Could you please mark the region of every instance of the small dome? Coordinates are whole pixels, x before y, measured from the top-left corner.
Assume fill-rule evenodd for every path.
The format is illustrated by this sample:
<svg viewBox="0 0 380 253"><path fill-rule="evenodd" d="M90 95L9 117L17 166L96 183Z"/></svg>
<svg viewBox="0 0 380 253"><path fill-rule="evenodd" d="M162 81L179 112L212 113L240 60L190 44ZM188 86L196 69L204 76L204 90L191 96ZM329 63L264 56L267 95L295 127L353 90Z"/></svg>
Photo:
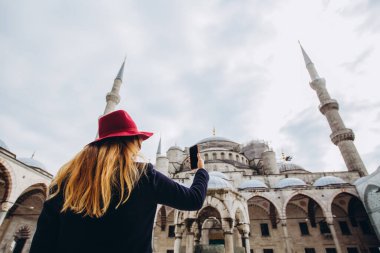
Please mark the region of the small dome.
<svg viewBox="0 0 380 253"><path fill-rule="evenodd" d="M225 180L229 180L229 179L224 173L217 171L211 171L213 172L209 172L209 176L212 176L221 178Z"/></svg>
<svg viewBox="0 0 380 253"><path fill-rule="evenodd" d="M238 188L240 189L257 188L268 188L268 187L265 183L261 181L256 179L252 179L252 180L245 181L240 184Z"/></svg>
<svg viewBox="0 0 380 253"><path fill-rule="evenodd" d="M45 165L38 161L32 158L19 158L18 160L27 165L31 167L39 168L45 170Z"/></svg>
<svg viewBox="0 0 380 253"><path fill-rule="evenodd" d="M369 176L364 176L366 177L361 177L356 180L355 179L354 185L358 185L361 184L361 183L366 181L368 177Z"/></svg>
<svg viewBox="0 0 380 253"><path fill-rule="evenodd" d="M183 151L181 147L174 145L176 146L171 146L168 150L168 151L171 150L178 150Z"/></svg>
<svg viewBox="0 0 380 253"><path fill-rule="evenodd" d="M338 177L332 176L325 176L320 178L314 182L313 186L319 187L322 186L334 185L347 184L344 180Z"/></svg>
<svg viewBox="0 0 380 253"><path fill-rule="evenodd" d="M306 186L306 183L302 180L298 178L285 178L280 180L276 183L275 188L283 188L295 186Z"/></svg>
<svg viewBox="0 0 380 253"><path fill-rule="evenodd" d="M0 139L0 148L2 148L9 151L9 149L5 142Z"/></svg>
<svg viewBox="0 0 380 253"><path fill-rule="evenodd" d="M235 143L235 142L226 138L222 137L221 137L214 136L210 137L203 139L196 143L199 144L209 142L221 141L226 142L231 142Z"/></svg>
<svg viewBox="0 0 380 253"><path fill-rule="evenodd" d="M210 176L209 179L208 185L208 189L233 189L233 187L230 183L223 179L219 177L214 176Z"/></svg>
<svg viewBox="0 0 380 253"><path fill-rule="evenodd" d="M302 167L296 164L287 162L280 162L282 163L278 163L279 171L281 172L296 171L305 172L309 172Z"/></svg>

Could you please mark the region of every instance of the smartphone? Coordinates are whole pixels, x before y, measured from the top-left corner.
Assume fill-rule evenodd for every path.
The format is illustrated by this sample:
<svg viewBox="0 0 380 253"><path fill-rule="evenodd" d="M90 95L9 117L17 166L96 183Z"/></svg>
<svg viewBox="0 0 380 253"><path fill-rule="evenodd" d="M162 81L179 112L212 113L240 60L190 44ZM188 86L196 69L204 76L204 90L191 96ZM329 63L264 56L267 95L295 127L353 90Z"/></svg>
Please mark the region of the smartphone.
<svg viewBox="0 0 380 253"><path fill-rule="evenodd" d="M193 145L195 146L190 147L190 159L191 169L195 169L199 166L197 165L198 163L198 159L197 155L199 151L198 150L198 145Z"/></svg>

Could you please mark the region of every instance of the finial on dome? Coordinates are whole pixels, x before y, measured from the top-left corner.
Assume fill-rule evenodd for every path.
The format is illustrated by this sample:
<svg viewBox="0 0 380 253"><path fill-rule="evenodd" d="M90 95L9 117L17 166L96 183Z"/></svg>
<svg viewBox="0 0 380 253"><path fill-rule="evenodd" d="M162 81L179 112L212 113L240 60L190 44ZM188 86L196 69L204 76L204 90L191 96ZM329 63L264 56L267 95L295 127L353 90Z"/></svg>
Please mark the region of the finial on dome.
<svg viewBox="0 0 380 253"><path fill-rule="evenodd" d="M216 130L214 125L213 130L213 136L216 136Z"/></svg>

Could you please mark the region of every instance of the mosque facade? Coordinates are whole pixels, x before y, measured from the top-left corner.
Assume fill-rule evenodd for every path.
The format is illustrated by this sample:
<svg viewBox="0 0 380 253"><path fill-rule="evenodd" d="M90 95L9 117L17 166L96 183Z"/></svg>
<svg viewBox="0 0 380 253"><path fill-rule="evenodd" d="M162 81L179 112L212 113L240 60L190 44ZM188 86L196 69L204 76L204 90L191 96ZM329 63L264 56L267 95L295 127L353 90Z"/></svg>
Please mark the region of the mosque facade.
<svg viewBox="0 0 380 253"><path fill-rule="evenodd" d="M353 142L355 137L353 130L346 128L340 115L338 102L331 98L326 88L325 80L319 76L314 65L301 46L306 66L311 78L310 87L315 90L320 103L319 109L326 118L331 128L331 141L339 148L348 171L334 172L311 172L299 165L292 163L288 156L278 161L275 153L266 142L254 141L242 144L224 137L212 136L195 142L199 147L210 176L206 201L199 211L180 211L167 206L158 206L153 229L152 244L153 252L158 253L327 253L379 253L380 241L380 168L369 176ZM47 190L53 176L46 171L43 164L32 158L18 158L0 139L0 253L25 253L29 251L37 220L47 196ZM156 169L184 186L189 187L193 181L194 171L190 171L189 147L172 146L163 155L160 141L155 164ZM122 83L124 62L114 81L112 89L106 96L107 105L104 114L114 111L120 100L119 90Z"/></svg>
<svg viewBox="0 0 380 253"><path fill-rule="evenodd" d="M280 161L276 160L276 154L266 142L252 141L247 144L241 144L226 138L214 136L196 142L205 161L205 167L210 176L207 195L204 205L199 211L180 211L167 206L160 206L157 210L153 235L153 251L157 253L191 253L195 252L252 253L360 253L378 253L380 245L380 167L376 172L369 176L357 150L353 142L355 137L353 131L346 127L340 115L338 102L331 98L326 88L325 79L321 78L309 57L301 46L305 64L311 78L310 87L315 90L320 103L319 109L326 118L331 128L331 141L340 149L348 171L336 172L321 172L313 173L290 161L290 157L285 157ZM190 170L189 147L182 148L178 146L170 147L165 154L161 154L161 142L156 155L156 169L183 185L190 187L195 173Z"/></svg>
<svg viewBox="0 0 380 253"><path fill-rule="evenodd" d="M29 252L31 241L35 230L38 217L42 210L43 204L47 197L48 188L53 176L47 172L45 166L40 162L33 158L18 158L1 139L0 142L0 252L4 253L15 252L13 253Z"/></svg>

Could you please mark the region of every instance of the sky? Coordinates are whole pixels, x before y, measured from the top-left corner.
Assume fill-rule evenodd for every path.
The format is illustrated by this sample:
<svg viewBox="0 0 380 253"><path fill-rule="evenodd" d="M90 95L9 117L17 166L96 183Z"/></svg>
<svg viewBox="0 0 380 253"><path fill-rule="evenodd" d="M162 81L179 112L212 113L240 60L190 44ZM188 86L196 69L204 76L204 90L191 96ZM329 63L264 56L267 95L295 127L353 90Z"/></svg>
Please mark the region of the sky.
<svg viewBox="0 0 380 253"><path fill-rule="evenodd" d="M348 0L224 1L220 0L200 1L125 1L10 1L0 0L0 138L18 158L30 156L46 165L46 170L53 174L96 136L97 120L104 110L106 93L110 91L114 80L125 56L127 56L122 87L120 93L121 101L117 108L128 110L141 130L155 132L154 136L144 142L142 152L146 160L154 163L160 135L164 152L173 145L188 147L211 135L214 127L217 135L243 144L253 140L267 141L280 161L282 152L293 157L293 162L312 172L347 170L339 150L330 140L331 131L325 117L319 112L317 94L309 86L310 79L303 60L298 39L314 63L320 75L326 79L328 92L340 104L340 113L347 127L353 129L356 135L355 144L369 172L373 172L380 164L380 109L378 68L380 56L380 1Z"/></svg>

